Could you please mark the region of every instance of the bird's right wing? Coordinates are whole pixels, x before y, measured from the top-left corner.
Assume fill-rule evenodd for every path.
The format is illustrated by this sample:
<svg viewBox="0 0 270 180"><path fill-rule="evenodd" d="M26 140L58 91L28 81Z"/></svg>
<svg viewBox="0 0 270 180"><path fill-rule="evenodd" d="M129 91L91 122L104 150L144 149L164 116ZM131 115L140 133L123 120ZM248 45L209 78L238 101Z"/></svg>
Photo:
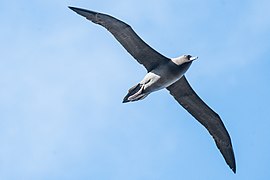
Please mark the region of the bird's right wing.
<svg viewBox="0 0 270 180"><path fill-rule="evenodd" d="M236 170L236 167L234 154L232 146L230 137L223 123L218 114L213 111L210 107L206 105L194 91L188 82L184 75L183 77L173 84L167 88L170 92L170 93L176 100L181 105L195 118L206 128L213 137L218 148L222 154L226 162L235 174Z"/></svg>
<svg viewBox="0 0 270 180"><path fill-rule="evenodd" d="M130 54L141 64L144 65L148 72L155 68L160 64L168 62L169 60L168 58L162 55L152 48L141 39L129 25L109 15L104 14L92 11L79 8L72 7L68 7L77 13L85 17L89 20L104 27L110 32L113 34L113 35Z"/></svg>

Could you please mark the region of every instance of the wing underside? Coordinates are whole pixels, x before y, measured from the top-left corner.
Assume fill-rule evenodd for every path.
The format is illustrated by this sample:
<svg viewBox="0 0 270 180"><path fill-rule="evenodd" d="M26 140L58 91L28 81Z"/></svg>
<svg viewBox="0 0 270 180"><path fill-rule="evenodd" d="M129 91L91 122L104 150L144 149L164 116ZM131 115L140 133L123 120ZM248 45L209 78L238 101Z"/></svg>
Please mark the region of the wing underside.
<svg viewBox="0 0 270 180"><path fill-rule="evenodd" d="M140 38L130 26L124 22L117 19L109 15L104 14L92 11L79 8L72 7L68 7L77 13L85 17L89 20L106 28L121 44L140 64L144 65L144 66L147 70L149 72L160 64L165 63L169 61L169 59L158 52L152 48Z"/></svg>
<svg viewBox="0 0 270 180"><path fill-rule="evenodd" d="M195 92L189 84L184 75L182 78L167 88L172 96L176 99L177 102L182 106L196 119L207 129L214 139L216 144L218 148L222 154L226 162L235 174L236 170L235 159L231 141L230 137L221 119L218 114L213 111L210 107L206 105L203 101Z"/></svg>

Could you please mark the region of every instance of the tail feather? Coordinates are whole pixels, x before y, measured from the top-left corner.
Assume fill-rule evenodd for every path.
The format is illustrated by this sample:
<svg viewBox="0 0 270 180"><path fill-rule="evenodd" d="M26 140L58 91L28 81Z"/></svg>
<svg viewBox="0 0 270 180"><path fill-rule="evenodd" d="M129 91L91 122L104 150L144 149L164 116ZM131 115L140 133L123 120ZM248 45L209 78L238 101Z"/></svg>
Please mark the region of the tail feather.
<svg viewBox="0 0 270 180"><path fill-rule="evenodd" d="M149 94L145 94L143 91L143 84L141 84L139 83L128 90L128 94L124 97L123 102L123 103L135 101L140 100L146 97Z"/></svg>

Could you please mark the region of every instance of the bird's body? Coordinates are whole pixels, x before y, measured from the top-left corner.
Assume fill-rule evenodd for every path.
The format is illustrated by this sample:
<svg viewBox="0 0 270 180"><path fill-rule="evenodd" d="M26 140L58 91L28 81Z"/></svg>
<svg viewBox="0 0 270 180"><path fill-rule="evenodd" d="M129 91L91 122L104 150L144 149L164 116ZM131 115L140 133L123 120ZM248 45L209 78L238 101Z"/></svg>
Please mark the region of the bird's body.
<svg viewBox="0 0 270 180"><path fill-rule="evenodd" d="M106 28L136 60L146 68L148 72L141 82L129 89L128 93L124 98L123 102L130 102L140 100L144 98L151 93L158 90L166 88L179 104L184 108L207 129L214 139L217 146L224 158L226 162L235 174L236 170L235 159L230 137L219 115L213 111L210 107L205 104L201 98L197 95L188 82L184 74L187 71L191 64L198 57L193 57L189 55L184 55L177 58L168 58L156 51L143 41L133 30L129 25L124 22L109 15L79 8L68 7L77 13L85 17L89 20Z"/></svg>
<svg viewBox="0 0 270 180"><path fill-rule="evenodd" d="M151 71L147 73L141 82L130 89L128 93L125 97L123 101L124 102L128 102L140 100L144 98L151 93L167 87L171 85L180 79L188 69L192 63L192 61L197 59L197 57L193 57L189 55L184 55L177 58L173 58L169 61L166 63L156 67L156 68Z"/></svg>

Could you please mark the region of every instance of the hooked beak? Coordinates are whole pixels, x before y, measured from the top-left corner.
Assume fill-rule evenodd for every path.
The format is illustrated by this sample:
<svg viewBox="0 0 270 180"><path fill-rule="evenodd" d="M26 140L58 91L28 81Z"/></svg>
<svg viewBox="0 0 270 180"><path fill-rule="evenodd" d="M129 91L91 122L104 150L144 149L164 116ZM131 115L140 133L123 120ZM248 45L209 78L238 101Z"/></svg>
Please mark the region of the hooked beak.
<svg viewBox="0 0 270 180"><path fill-rule="evenodd" d="M199 58L198 57L198 56L193 56L195 57L192 57L188 60L193 61Z"/></svg>

